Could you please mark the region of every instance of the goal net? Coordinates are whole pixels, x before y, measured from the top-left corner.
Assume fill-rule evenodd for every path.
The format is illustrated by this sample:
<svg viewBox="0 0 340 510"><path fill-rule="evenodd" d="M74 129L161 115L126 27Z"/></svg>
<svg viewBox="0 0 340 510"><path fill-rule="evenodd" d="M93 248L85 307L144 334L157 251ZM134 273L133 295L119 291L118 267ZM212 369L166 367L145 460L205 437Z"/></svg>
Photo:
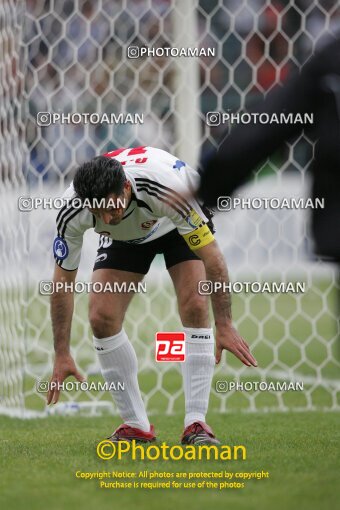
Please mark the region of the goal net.
<svg viewBox="0 0 340 510"><path fill-rule="evenodd" d="M53 366L53 347L48 298L39 282L51 280L54 263L51 250L57 209L50 207L47 198L60 197L80 163L116 148L149 145L163 148L196 167L200 156L215 147L226 127L214 113L240 112L307 61L313 49L340 26L338 1L232 0L162 0L141 2L137 0L69 0L24 2L5 0L0 7L0 93L1 245L0 370L0 412L25 417L55 413L115 413L114 405L108 392L71 388L62 394L61 402L51 409L45 406L46 384ZM250 345L260 367L248 369L228 353L216 369L210 403L210 411L340 410L339 345L339 292L338 267L315 258L309 228L310 209L240 208L215 214L216 236L227 262L233 286L233 314L235 325ZM156 259L146 279L148 293L134 296L124 326L138 355L140 384L149 413L183 412L183 394L179 367L174 363L155 363L154 338L156 331L181 331L175 295L161 257ZM303 134L258 168L252 181L238 193L238 197L289 199L310 196L308 169L313 156L313 143ZM76 294L72 334L72 355L90 383L102 381L92 345L92 336L87 316L88 294ZM96 233L86 233L78 281L89 281L98 242ZM265 282L286 285L288 292L258 292ZM45 199L45 207L32 208L30 198ZM181 49L198 49L197 56L183 56ZM288 284L301 284L297 293Z"/></svg>

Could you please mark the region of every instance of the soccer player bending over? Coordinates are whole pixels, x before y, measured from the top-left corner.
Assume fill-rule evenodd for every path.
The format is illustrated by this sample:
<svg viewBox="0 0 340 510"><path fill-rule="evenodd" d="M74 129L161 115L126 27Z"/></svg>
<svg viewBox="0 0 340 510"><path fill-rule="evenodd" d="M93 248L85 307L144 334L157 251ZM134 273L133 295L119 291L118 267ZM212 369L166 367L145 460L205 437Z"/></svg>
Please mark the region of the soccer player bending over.
<svg viewBox="0 0 340 510"><path fill-rule="evenodd" d="M179 313L186 337L186 360L181 364L185 398L185 418L181 444L219 444L212 431L205 422L215 362L220 362L222 350L227 349L248 366L256 366L256 361L250 352L247 344L232 326L230 296L222 290L211 295L216 331L216 352L214 357L214 334L209 322L207 297L198 293L198 281L207 279L216 282L228 282L227 269L221 252L213 236L213 227L204 209L193 199L188 199L198 180L198 173L170 153L151 147L139 147L130 149L118 149L83 164L78 168L73 182L63 196L70 198L76 197L88 204L103 199L105 203L99 208L73 208L70 200L57 215L57 236L54 242L56 263L54 277L55 282L74 282L80 258L84 231L92 227L101 236L94 267L92 282L110 283L113 289L116 282L137 285L147 273L156 254L162 253L177 295ZM148 442L156 439L154 428L149 422L138 384L136 354L123 327L124 316L134 293L91 292L90 297L89 319L94 336L93 340L104 379L109 383L124 382L124 392L111 392L123 422L110 437L111 441L130 440ZM55 360L52 381L60 384L70 375L81 378L70 353L70 334L73 309L73 293L55 292L51 299L51 311L55 350ZM56 387L48 393L48 403L58 401L59 391Z"/></svg>

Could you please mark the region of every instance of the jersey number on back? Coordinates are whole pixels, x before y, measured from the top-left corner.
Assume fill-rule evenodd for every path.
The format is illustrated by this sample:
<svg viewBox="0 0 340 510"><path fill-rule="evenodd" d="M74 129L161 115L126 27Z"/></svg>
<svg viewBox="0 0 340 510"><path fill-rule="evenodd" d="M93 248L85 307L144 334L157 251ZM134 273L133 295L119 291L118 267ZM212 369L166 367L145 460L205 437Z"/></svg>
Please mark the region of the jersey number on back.
<svg viewBox="0 0 340 510"><path fill-rule="evenodd" d="M119 155L125 151L127 151L126 156L131 157L129 156L134 156L142 154L144 154L147 152L145 146L139 146L141 147L131 148L122 148L114 150L103 155L107 157L113 158ZM142 164L147 162L147 158L145 156L144 158L140 157L141 158L130 159L129 162L134 162L138 164ZM127 161L120 161L122 165L125 165Z"/></svg>

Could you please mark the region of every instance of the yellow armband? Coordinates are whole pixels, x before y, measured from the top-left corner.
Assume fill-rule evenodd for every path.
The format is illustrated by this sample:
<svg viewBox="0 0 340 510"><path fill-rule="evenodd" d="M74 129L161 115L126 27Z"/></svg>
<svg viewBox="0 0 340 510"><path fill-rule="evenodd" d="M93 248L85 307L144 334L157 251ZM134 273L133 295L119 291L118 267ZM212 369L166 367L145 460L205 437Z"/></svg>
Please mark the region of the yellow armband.
<svg viewBox="0 0 340 510"><path fill-rule="evenodd" d="M183 235L183 237L187 243L191 250L196 250L205 246L209 244L214 241L214 236L207 225L204 225L187 234Z"/></svg>

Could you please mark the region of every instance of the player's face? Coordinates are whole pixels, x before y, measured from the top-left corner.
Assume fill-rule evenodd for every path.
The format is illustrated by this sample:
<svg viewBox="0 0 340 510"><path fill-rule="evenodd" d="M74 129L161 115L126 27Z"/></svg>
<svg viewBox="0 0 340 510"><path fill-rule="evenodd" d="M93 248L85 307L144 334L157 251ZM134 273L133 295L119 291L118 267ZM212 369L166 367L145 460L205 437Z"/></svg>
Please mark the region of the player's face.
<svg viewBox="0 0 340 510"><path fill-rule="evenodd" d="M96 209L90 209L93 214L98 217L106 224L112 225L116 225L120 223L124 215L125 211L129 204L131 197L131 185L129 181L125 181L123 192L121 195L110 194L106 197L106 201L107 207Z"/></svg>

